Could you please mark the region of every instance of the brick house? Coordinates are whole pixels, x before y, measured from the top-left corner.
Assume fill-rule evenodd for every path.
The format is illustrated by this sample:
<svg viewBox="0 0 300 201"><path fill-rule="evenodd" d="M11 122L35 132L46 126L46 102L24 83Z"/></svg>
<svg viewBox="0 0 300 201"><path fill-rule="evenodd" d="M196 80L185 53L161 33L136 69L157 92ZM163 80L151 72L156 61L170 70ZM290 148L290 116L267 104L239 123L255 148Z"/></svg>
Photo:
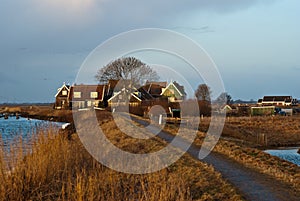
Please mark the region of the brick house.
<svg viewBox="0 0 300 201"><path fill-rule="evenodd" d="M65 82L60 88L59 87L55 96L55 101L54 108L57 109L66 109L70 108L70 97L69 99L70 91L70 85L66 85Z"/></svg>
<svg viewBox="0 0 300 201"><path fill-rule="evenodd" d="M105 99L104 99L107 86L108 85L75 85L70 88L70 98L73 109L74 108L82 109L83 108L102 107L104 107L105 103Z"/></svg>

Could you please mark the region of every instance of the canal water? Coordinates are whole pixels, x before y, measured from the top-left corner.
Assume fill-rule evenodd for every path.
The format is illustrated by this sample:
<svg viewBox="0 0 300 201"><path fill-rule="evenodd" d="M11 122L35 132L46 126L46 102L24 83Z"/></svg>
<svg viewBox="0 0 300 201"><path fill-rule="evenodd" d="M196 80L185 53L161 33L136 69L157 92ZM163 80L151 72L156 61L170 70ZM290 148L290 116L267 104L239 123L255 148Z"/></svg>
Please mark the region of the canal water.
<svg viewBox="0 0 300 201"><path fill-rule="evenodd" d="M38 132L39 129L56 128L60 128L63 123L52 122L41 120L22 118L21 116L18 120L15 116L12 116L7 119L1 118L0 119L0 146L3 147L7 147L9 146L21 138L24 143L25 143L29 140L31 140L34 134Z"/></svg>
<svg viewBox="0 0 300 201"><path fill-rule="evenodd" d="M266 150L265 152L270 154L271 155L276 156L282 159L293 163L299 166L300 166L300 154L297 153L298 149L299 148L293 148L289 149L285 149L271 150Z"/></svg>

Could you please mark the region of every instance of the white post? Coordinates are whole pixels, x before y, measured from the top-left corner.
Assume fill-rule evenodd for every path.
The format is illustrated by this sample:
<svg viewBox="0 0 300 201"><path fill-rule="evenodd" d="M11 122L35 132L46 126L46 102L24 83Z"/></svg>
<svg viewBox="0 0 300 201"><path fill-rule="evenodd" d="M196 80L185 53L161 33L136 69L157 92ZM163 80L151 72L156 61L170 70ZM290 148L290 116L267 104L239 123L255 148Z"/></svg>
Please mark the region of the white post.
<svg viewBox="0 0 300 201"><path fill-rule="evenodd" d="M163 124L162 123L162 114L160 114L159 117L159 125Z"/></svg>

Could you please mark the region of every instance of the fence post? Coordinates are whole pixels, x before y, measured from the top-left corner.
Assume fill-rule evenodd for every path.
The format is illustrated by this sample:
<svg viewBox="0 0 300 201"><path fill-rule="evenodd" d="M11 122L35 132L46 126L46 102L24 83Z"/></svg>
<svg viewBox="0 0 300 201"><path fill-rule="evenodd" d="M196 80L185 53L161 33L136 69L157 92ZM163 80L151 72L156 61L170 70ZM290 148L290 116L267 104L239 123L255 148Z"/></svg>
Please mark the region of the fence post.
<svg viewBox="0 0 300 201"><path fill-rule="evenodd" d="M163 124L162 123L162 114L160 114L159 117L159 125Z"/></svg>
<svg viewBox="0 0 300 201"><path fill-rule="evenodd" d="M257 143L263 146L267 146L268 144L268 142L267 135L263 133L259 133L258 135L257 133Z"/></svg>

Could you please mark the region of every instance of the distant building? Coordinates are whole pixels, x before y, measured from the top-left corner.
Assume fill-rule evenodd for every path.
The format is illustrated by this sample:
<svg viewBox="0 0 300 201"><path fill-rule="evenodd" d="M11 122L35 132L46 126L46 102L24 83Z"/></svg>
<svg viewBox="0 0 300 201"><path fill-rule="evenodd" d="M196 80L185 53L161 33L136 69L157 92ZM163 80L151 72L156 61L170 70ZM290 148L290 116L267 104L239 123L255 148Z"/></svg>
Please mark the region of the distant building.
<svg viewBox="0 0 300 201"><path fill-rule="evenodd" d="M290 106L297 105L297 99L293 99L292 96L264 96L263 98L258 100L257 104L261 106Z"/></svg>

